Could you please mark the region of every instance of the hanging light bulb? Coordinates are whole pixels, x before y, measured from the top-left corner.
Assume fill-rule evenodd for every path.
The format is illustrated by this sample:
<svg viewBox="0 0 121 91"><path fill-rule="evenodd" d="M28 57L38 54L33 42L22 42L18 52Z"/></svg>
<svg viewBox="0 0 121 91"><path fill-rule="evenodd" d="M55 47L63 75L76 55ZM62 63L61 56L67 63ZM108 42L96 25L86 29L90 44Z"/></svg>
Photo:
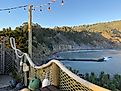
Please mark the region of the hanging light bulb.
<svg viewBox="0 0 121 91"><path fill-rule="evenodd" d="M50 3L49 1L48 5L52 4Z"/></svg>
<svg viewBox="0 0 121 91"><path fill-rule="evenodd" d="M48 11L51 11L51 7L48 7Z"/></svg>
<svg viewBox="0 0 121 91"><path fill-rule="evenodd" d="M40 6L40 11L42 11L42 6Z"/></svg>
<svg viewBox="0 0 121 91"><path fill-rule="evenodd" d="M48 11L51 11L51 7L48 7Z"/></svg>
<svg viewBox="0 0 121 91"><path fill-rule="evenodd" d="M62 0L61 5L64 5L64 0Z"/></svg>
<svg viewBox="0 0 121 91"><path fill-rule="evenodd" d="M42 9L39 10L42 11Z"/></svg>
<svg viewBox="0 0 121 91"><path fill-rule="evenodd" d="M51 2L56 2L56 0L51 0Z"/></svg>
<svg viewBox="0 0 121 91"><path fill-rule="evenodd" d="M48 6L49 4L48 11L51 11L51 6L50 8L51 3L49 1Z"/></svg>
<svg viewBox="0 0 121 91"><path fill-rule="evenodd" d="M35 11L35 7L34 9L31 9Z"/></svg>
<svg viewBox="0 0 121 91"><path fill-rule="evenodd" d="M26 10L26 8L23 9Z"/></svg>

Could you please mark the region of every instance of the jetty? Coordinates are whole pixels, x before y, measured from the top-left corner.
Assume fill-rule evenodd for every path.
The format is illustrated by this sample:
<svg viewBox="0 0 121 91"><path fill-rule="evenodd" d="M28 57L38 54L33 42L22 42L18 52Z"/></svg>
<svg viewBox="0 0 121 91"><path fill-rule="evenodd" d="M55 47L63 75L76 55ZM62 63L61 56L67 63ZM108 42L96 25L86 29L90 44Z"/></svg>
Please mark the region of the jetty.
<svg viewBox="0 0 121 91"><path fill-rule="evenodd" d="M89 61L94 62L102 62L107 61L103 59L105 58L90 58L92 59L86 58L79 58L81 59L70 58L72 59L68 58L70 59L64 58L55 58L56 60L65 61L82 61L91 62Z"/></svg>

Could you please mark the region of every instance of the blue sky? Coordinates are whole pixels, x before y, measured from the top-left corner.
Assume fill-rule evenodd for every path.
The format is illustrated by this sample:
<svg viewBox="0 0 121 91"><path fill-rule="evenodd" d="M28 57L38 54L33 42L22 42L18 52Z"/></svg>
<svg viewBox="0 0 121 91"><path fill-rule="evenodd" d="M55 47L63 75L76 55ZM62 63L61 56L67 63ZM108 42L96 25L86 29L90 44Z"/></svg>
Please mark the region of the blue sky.
<svg viewBox="0 0 121 91"><path fill-rule="evenodd" d="M106 22L110 21L121 20L121 0L64 0L65 3L64 6L61 6L61 0L55 0L58 2L55 2L52 6L51 4L52 11L50 12L47 11L47 6L43 7L43 11L41 13L38 8L34 11L33 12L32 19L33 23L37 23L41 25L42 27L46 27L63 26L72 26L86 24L90 24L102 22ZM10 27L15 28L16 26L20 26L23 22L27 22L28 20L28 14L27 10L22 9L18 9L16 10L12 10L11 13L8 13L8 11L4 11L0 12L0 29ZM51 0L1 0L0 3L0 9L19 6L21 5L25 5L29 3L35 5L33 6L38 6L42 4L44 4L50 1Z"/></svg>

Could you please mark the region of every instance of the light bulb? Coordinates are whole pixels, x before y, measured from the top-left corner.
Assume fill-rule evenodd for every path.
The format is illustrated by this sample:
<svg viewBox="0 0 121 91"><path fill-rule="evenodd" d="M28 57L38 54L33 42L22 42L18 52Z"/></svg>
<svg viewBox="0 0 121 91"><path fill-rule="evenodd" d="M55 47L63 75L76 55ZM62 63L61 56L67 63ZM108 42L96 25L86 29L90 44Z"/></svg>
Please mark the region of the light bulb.
<svg viewBox="0 0 121 91"><path fill-rule="evenodd" d="M39 10L42 11L42 9Z"/></svg>
<svg viewBox="0 0 121 91"><path fill-rule="evenodd" d="M55 2L57 0L52 0L50 1Z"/></svg>
<svg viewBox="0 0 121 91"><path fill-rule="evenodd" d="M48 7L48 11L51 11L51 7Z"/></svg>
<svg viewBox="0 0 121 91"><path fill-rule="evenodd" d="M64 5L64 0L62 0L61 5Z"/></svg>

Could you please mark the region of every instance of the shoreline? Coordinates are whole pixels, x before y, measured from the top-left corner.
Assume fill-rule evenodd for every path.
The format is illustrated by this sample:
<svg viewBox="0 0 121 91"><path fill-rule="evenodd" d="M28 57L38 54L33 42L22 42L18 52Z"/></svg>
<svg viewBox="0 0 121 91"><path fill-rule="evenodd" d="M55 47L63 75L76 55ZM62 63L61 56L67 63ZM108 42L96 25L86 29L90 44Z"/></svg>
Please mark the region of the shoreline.
<svg viewBox="0 0 121 91"><path fill-rule="evenodd" d="M82 51L102 51L106 50L117 51L121 51L121 49L119 48L75 48L73 49L66 49L53 51L52 54L51 52L49 56L54 55L60 52L67 52L65 51L69 52Z"/></svg>

